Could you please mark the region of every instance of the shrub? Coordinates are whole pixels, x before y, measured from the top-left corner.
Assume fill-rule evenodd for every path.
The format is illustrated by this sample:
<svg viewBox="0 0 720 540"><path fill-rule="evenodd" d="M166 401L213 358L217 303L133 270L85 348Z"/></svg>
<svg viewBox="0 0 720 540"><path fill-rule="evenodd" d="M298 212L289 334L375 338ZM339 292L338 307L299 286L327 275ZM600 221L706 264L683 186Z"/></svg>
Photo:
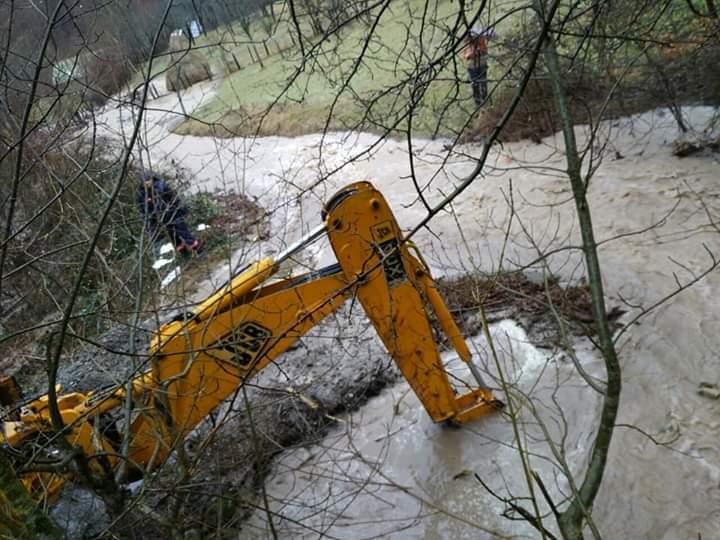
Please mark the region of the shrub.
<svg viewBox="0 0 720 540"><path fill-rule="evenodd" d="M18 231L8 244L3 276L2 300L3 314L1 322L6 332L15 332L44 320L57 318L60 310L67 304L81 265L100 217L107 204L108 196L121 170L121 164L110 155L91 154L88 145L68 145L62 150L45 151L50 135L43 135L38 132L26 142L32 149L28 155L39 155L44 151L44 169L30 166L18 189L16 208L12 220L14 230ZM139 259L137 240L142 228L135 202L135 181L126 181L99 237L96 248L86 271L74 313L77 317L72 323L72 330L82 335L93 335L102 330L114 319L124 320L133 309L139 289L137 278ZM8 159L0 163L0 196L7 198L13 177L13 171ZM147 271L142 282L145 287L153 285L154 273ZM0 209L0 217L5 223L8 209L7 204ZM137 177L138 171L132 166L128 178ZM150 260L144 256L144 270L149 270ZM88 168L83 172L81 168L85 162Z"/></svg>

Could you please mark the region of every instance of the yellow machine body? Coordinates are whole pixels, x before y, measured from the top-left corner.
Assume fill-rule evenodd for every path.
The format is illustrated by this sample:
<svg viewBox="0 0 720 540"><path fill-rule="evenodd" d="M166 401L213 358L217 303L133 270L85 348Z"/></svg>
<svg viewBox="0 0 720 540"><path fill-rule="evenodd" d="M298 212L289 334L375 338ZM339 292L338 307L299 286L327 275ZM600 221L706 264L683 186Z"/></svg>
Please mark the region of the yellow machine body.
<svg viewBox="0 0 720 540"><path fill-rule="evenodd" d="M132 419L129 429L117 418L127 399L127 385L96 392L60 395L58 405L65 428L60 434L52 429L46 395L17 409L1 424L0 443L24 463L22 476L27 488L41 496L52 496L61 487L66 475L53 472L33 472L34 456L28 456L27 447L49 444L59 436L84 452L92 469L103 474L118 468L122 432L129 435L128 469L141 475L158 466L211 411L302 336L353 296L360 302L387 349L433 421L467 422L502 406L484 385L457 396L443 365L430 321L432 313L458 354L482 383L458 328L422 260L413 256L385 199L370 183L360 182L346 187L334 196L323 211L326 231L339 264L311 273L283 280L268 281L277 271L280 260L266 259L250 266L186 315L160 327L150 345L150 369L132 381ZM0 395L19 395L9 379L0 379Z"/></svg>

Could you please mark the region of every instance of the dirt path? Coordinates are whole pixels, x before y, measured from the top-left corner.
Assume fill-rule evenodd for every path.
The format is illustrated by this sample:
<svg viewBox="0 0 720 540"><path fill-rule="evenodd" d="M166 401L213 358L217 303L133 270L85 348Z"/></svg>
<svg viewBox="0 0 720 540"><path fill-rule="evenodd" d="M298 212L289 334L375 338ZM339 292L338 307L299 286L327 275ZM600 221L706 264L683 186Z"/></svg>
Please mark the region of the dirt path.
<svg viewBox="0 0 720 540"><path fill-rule="evenodd" d="M673 440L672 449L661 447L635 429L618 428L613 444L607 476L593 512L606 538L712 538L720 527L720 467L720 403L696 395L699 382L717 382L720 344L720 315L715 300L720 293L720 278L717 271L631 328L619 341L625 380L619 422L633 425L663 441ZM717 154L675 159L669 150L677 134L670 116L659 111L605 124L603 130L612 136L609 154L592 179L589 192L608 294L612 301L647 307L676 288L676 277L685 282L711 263L704 247L720 252L719 232L708 225L708 217L717 220L720 209ZM152 112L144 138L155 161L187 168L198 189L230 188L245 191L272 213L272 239L237 255L240 260L279 250L319 223L320 206L340 186L359 179L370 179L387 196L402 226L411 227L426 214L410 179L406 144L389 140L363 155L376 138L369 134L263 138L258 140L179 137L166 132L177 116ZM373 500L404 512L383 514L370 505L382 517L402 515L394 524L400 538L436 538L469 531L456 515L471 516L474 523L500 510L472 479L452 476L471 469L500 490L507 479L518 494L525 489L514 464L497 453L509 440L501 419L491 419L469 430L449 435L423 421L416 407L397 420L390 405L404 392L398 385L352 419L352 438L338 430L334 437L344 438L337 451L345 453L351 440L359 477L411 487L412 496L402 488L382 485L394 495L387 500L368 489L354 496L342 520L362 519L357 509ZM492 150L485 177L475 182L453 205L454 214L441 212L415 240L437 274L457 274L473 270L496 271L500 253L505 253L504 268L534 260L538 254L525 236L528 231L544 252L579 242L568 181L550 167L564 168L560 141L550 137L541 144L512 143ZM562 373L562 400L571 435L566 448L574 466L581 469L597 408L597 396L581 383L575 372L555 358L531 388L538 400L547 400L548 373ZM438 202L474 164L460 153L447 157L443 141L418 141L413 153L416 174L430 204ZM549 259L551 270L564 279L577 279L584 273L578 255L560 251ZM336 439L329 438L311 449L298 474L317 466ZM199 85L186 98L185 107L196 106L212 92L212 87ZM105 114L108 135L116 136L121 123L117 110ZM688 109L689 122L698 126L711 114L707 108ZM330 262L330 249L320 244L312 254L317 265ZM148 104L154 109L179 109L173 98L165 97ZM322 175L350 161L343 169L315 188L309 189ZM386 437L380 445L373 443L381 426L388 435L401 428L402 435ZM602 372L590 355L587 368L601 376ZM377 465L365 472L358 455ZM469 156L478 154L478 147L459 148ZM340 523L325 515L324 528ZM512 198L515 213L511 221L507 203ZM295 516L287 505L277 511ZM284 478L281 461L275 478ZM539 457L549 453L538 444ZM227 270L219 269L216 276L227 276ZM634 309L623 320L632 320Z"/></svg>

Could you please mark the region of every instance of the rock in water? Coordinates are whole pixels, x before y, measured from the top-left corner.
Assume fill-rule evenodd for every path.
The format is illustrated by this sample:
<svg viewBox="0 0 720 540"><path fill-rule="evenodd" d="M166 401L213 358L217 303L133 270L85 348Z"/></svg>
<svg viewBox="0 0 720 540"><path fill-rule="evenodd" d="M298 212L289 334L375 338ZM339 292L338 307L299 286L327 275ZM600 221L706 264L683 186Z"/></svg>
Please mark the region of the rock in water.
<svg viewBox="0 0 720 540"><path fill-rule="evenodd" d="M104 503L99 497L87 489L70 486L66 486L57 502L50 510L50 517L64 530L67 540L93 538L105 531L111 522Z"/></svg>

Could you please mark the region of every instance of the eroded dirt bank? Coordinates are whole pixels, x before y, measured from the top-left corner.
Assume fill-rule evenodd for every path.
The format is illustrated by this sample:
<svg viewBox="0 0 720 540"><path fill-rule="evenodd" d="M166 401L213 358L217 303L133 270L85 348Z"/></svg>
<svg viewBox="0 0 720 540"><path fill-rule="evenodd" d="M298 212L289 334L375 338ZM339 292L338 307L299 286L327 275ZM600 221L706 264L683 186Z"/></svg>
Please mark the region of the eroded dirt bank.
<svg viewBox="0 0 720 540"><path fill-rule="evenodd" d="M617 428L604 483L593 514L605 538L712 538L720 527L720 467L720 403L697 395L699 382L717 382L720 344L720 315L715 300L720 292L720 276L714 272L628 329L618 340L625 380L618 423L631 426ZM588 189L610 302L627 305L624 323L669 294L713 263L706 250L720 252L716 223L720 211L717 155L700 155L679 159L671 155L671 144L678 134L671 117L660 110L604 124L600 133L611 140ZM272 212L272 239L237 253L240 260L281 249L318 223L320 206L342 185L358 179L370 179L387 196L402 226L414 226L427 212L409 178L409 155L405 143L388 141L374 147L374 136L339 134L285 138L215 140L169 135L166 129L178 116L158 110L178 108L168 96L152 103L156 112L149 114L147 137L154 160L185 167L194 176L197 190L220 186L246 191ZM485 172L452 206L453 212L439 214L415 239L438 276L531 263L539 253L557 250L547 260L551 270L566 281L583 276L580 253L564 250L580 241L569 186L563 175L562 143L552 136L538 145L521 143L495 147ZM373 445L352 448L353 464L373 462L372 475L389 474L393 481L383 487L394 494L387 507L407 510L394 525L397 537L430 538L454 534L459 515L480 523L487 508L495 518L501 508L469 475L452 478L465 470L476 472L494 488L523 495L525 488L515 463L483 448L492 443L500 449L511 443L503 417L482 422L478 427L450 435L420 423L416 430L393 424L393 408L386 404L365 407L353 421L352 440L375 441L378 426L396 426L403 432L385 438L388 447L377 457ZM556 358L547 358L526 389L540 404L552 403L553 389L560 387L563 418L571 435L563 443L573 467L582 468L596 417L598 399L571 367ZM429 204L438 203L472 166L478 148L464 147L449 156L442 141L418 141L413 153L415 171ZM363 520L360 508L382 498L367 489L348 497L343 521ZM313 458L291 467L310 492L315 484L306 477L325 453L310 449ZM555 478L554 467L544 468L549 451L541 443L533 444L540 470ZM327 246L317 245L306 262L324 264L332 258ZM701 127L712 111L700 108L686 110L690 124ZM122 123L117 111L107 112L105 135L115 136ZM185 102L198 104L208 86L195 89ZM589 355L586 370L602 378L602 370ZM400 400L402 391L395 387L377 398ZM496 526L512 535L512 526L499 519ZM378 477L358 472L367 487ZM338 518L325 516L324 527L335 526ZM216 278L223 279L229 272L219 268ZM333 439L326 439L319 448L333 446ZM285 516L292 502L277 511ZM672 442L670 449L652 441ZM339 173L323 177L345 163ZM419 492L425 502L416 508ZM578 127L580 141L588 135ZM376 519L392 519L391 512ZM547 419L558 414L549 408ZM556 493L566 489L556 482ZM332 351L343 349L338 341Z"/></svg>

